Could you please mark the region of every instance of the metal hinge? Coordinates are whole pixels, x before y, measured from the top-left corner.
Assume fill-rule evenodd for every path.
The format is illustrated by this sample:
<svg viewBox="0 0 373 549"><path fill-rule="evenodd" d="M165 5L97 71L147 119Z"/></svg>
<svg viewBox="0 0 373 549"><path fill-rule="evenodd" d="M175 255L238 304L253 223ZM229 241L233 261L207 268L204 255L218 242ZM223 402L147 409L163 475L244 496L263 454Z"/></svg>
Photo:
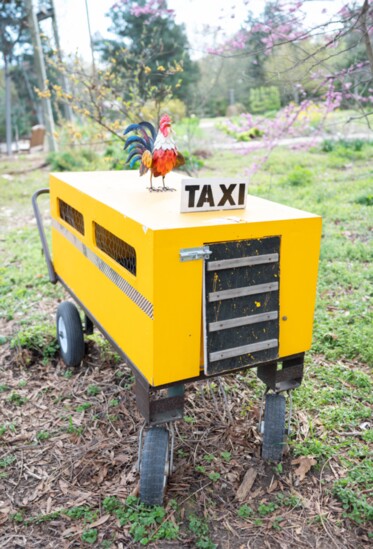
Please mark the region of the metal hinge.
<svg viewBox="0 0 373 549"><path fill-rule="evenodd" d="M182 262L195 260L204 259L208 260L212 252L207 245L202 247L190 248L181 249L180 252L180 261L183 261Z"/></svg>

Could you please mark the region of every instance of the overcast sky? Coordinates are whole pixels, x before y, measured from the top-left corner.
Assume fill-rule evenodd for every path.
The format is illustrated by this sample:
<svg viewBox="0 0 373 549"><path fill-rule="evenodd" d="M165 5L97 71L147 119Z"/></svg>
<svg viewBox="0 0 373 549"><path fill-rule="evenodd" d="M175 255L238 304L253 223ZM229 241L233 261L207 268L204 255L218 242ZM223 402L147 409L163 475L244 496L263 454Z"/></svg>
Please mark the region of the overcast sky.
<svg viewBox="0 0 373 549"><path fill-rule="evenodd" d="M252 10L256 15L261 12L265 3L265 0L251 0L246 6L243 0L168 0L168 6L175 10L177 22L186 24L190 44L195 51L194 57L198 57L198 52L202 49L203 43L202 29L204 25L222 26L227 35L231 35L240 28L241 23L245 20L248 9ZM78 51L83 58L90 59L90 49L85 4L85 0L55 0L62 49L67 53L74 53ZM102 36L107 36L107 30L110 25L110 20L104 16L116 0L88 0L89 13L92 33L99 32ZM313 22L318 22L321 17L327 17L321 13L325 8L330 15L347 0L310 0L308 4L308 17Z"/></svg>

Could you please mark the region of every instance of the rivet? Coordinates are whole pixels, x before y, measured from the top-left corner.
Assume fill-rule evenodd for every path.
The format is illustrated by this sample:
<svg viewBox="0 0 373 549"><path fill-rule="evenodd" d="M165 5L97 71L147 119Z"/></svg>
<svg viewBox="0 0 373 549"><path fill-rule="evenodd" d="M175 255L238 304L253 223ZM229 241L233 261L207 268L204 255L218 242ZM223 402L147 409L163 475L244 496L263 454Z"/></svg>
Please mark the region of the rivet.
<svg viewBox="0 0 373 549"><path fill-rule="evenodd" d="M283 316L282 319L284 321L285 321L289 318L287 316Z"/></svg>

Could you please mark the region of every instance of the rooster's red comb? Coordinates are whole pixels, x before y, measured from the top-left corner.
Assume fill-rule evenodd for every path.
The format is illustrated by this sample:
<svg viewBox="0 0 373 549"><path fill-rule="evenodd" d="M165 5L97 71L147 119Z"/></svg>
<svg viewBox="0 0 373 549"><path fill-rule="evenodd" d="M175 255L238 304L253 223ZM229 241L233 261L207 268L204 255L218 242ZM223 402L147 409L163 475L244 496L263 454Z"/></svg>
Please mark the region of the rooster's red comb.
<svg viewBox="0 0 373 549"><path fill-rule="evenodd" d="M160 120L160 125L161 127L166 125L170 125L171 123L171 119L168 114L163 114Z"/></svg>

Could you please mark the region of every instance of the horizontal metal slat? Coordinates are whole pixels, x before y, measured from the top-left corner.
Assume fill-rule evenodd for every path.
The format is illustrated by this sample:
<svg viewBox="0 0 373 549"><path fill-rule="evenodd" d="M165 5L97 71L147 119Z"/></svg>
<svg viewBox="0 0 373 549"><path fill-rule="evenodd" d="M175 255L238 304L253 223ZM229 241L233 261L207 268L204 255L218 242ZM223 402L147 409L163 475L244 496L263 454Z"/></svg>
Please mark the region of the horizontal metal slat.
<svg viewBox="0 0 373 549"><path fill-rule="evenodd" d="M213 332L215 331L238 327L253 324L267 321L274 320L278 318L278 311L270 311L270 312L247 316L213 322L209 323L209 332Z"/></svg>
<svg viewBox="0 0 373 549"><path fill-rule="evenodd" d="M240 258L236 258L224 260L210 261L207 264L207 270L212 271L233 268L263 264L278 262L279 258L279 253L274 253L272 254L266 254L254 256L249 256Z"/></svg>
<svg viewBox="0 0 373 549"><path fill-rule="evenodd" d="M252 353L277 347L278 345L278 339L272 339L259 342L229 349L222 350L215 352L210 353L209 358L210 362L214 362L220 360L234 357L250 353Z"/></svg>
<svg viewBox="0 0 373 549"><path fill-rule="evenodd" d="M210 302L217 301L250 295L254 295L278 290L278 282L271 282L273 283L262 284L232 289L215 292L210 292L208 297Z"/></svg>

